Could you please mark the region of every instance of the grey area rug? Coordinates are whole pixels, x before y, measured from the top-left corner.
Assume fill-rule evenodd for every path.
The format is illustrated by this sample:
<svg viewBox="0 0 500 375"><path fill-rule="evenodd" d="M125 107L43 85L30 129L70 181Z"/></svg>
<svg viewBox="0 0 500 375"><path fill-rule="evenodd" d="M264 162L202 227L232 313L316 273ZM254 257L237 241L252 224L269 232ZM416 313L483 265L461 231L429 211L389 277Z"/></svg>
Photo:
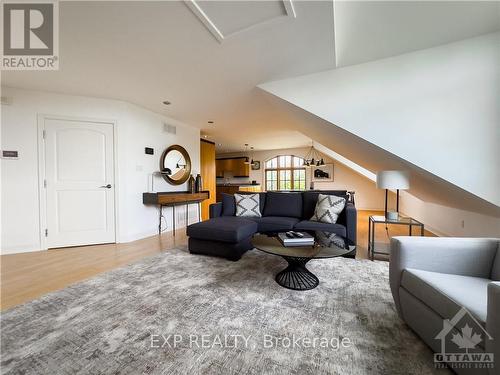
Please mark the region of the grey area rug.
<svg viewBox="0 0 500 375"><path fill-rule="evenodd" d="M238 262L189 254L181 250L174 250L104 274L4 312L1 317L1 367L4 374L423 374L439 373L434 369L432 353L397 317L389 288L387 263L343 258L311 261L307 266L320 278L320 285L314 290L302 292L287 290L275 283L273 276L287 265L283 259L254 250L249 252Z"/></svg>

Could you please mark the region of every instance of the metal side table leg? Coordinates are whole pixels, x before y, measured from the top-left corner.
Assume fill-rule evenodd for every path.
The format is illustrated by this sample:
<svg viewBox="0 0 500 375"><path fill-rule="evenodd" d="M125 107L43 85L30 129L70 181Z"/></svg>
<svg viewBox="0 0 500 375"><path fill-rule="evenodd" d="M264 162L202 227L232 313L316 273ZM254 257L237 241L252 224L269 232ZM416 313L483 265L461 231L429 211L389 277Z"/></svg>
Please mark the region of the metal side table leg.
<svg viewBox="0 0 500 375"><path fill-rule="evenodd" d="M371 245L370 247L371 237L371 221L369 217L368 222L369 226L368 227L368 242L367 246L368 256L369 258L371 255L370 250L371 252Z"/></svg>

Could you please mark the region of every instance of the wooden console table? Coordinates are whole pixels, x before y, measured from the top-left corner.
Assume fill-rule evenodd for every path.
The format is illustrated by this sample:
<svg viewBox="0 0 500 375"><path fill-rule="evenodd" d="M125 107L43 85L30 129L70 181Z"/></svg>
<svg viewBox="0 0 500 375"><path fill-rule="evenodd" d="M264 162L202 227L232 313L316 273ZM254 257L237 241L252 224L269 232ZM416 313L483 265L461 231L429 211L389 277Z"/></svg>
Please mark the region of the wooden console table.
<svg viewBox="0 0 500 375"><path fill-rule="evenodd" d="M173 224L173 233L175 237L175 228L176 222L175 211L175 207L179 205L186 205L186 225L187 227L189 216L188 218L189 206L191 204L196 203L198 207L198 221L201 221L201 212L200 203L204 200L209 199L210 195L210 191L202 191L197 193L183 192L167 192L147 193L143 193L143 204L159 205L159 216L158 233L161 234L161 220L163 216L163 207L170 206L174 209L172 210Z"/></svg>

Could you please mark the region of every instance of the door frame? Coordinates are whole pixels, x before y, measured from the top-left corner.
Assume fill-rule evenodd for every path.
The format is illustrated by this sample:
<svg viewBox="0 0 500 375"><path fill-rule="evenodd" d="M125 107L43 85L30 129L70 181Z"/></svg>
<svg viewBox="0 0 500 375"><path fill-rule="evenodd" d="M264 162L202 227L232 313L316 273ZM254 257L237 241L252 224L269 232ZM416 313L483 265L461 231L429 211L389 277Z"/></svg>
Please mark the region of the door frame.
<svg viewBox="0 0 500 375"><path fill-rule="evenodd" d="M91 118L85 117L60 115L41 114L37 114L37 135L38 157L38 172L39 228L40 250L48 250L45 230L47 227L47 207L46 190L44 186L44 180L46 179L45 160L45 143L44 139L45 123L46 120L58 120L80 122L87 122L108 124L112 124L113 134L113 162L114 194L114 243L117 243L117 235L119 227L118 204L119 186L118 182L117 143L117 120L112 120Z"/></svg>

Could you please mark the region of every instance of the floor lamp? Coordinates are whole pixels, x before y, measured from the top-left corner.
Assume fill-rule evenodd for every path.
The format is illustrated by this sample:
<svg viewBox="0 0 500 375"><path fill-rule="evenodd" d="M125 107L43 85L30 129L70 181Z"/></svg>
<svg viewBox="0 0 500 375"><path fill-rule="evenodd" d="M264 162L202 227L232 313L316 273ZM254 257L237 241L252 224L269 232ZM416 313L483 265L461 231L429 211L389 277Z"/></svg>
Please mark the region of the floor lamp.
<svg viewBox="0 0 500 375"><path fill-rule="evenodd" d="M399 190L404 190L409 188L409 173L405 171L391 170L386 171L381 171L377 172L376 180L377 188L385 189L385 215L386 219L393 220L397 220L399 216ZM396 190L396 211L388 211L388 189Z"/></svg>

